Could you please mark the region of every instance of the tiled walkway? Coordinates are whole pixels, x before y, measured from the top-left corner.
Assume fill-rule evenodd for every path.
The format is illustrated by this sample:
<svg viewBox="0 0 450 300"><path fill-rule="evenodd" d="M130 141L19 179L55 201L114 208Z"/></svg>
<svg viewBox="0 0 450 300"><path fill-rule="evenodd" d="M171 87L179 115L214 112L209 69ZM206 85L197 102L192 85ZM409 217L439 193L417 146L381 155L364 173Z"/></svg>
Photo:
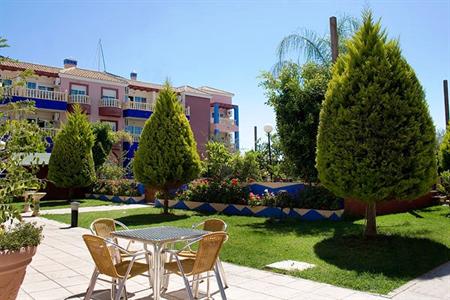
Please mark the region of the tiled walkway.
<svg viewBox="0 0 450 300"><path fill-rule="evenodd" d="M41 299L45 300L58 299L82 299L89 284L89 279L94 267L90 256L81 238L82 234L88 233L87 229L77 228L68 229L66 224L59 223L41 218L35 218L39 223L45 225L44 230L45 239L38 249L37 253L29 267L23 284L18 299ZM355 300L372 299L385 300L385 297L369 294L316 282L225 263L224 265L230 287L225 291L229 300L246 299L253 300L306 299L313 300L336 299ZM148 288L148 279L144 277L138 277L131 280L126 284L130 300L151 300L151 292ZM169 291L164 295L164 299L187 299L181 279L173 275L170 280ZM398 294L393 299L437 299L450 299L450 298L431 298L424 294L410 294L410 298L405 298L405 292L416 290L424 282L420 281ZM94 299L109 299L109 287L107 283L99 282L95 288ZM443 270L447 288L450 286L448 280L450 273L448 269ZM436 282L436 276L431 281L436 284L444 284L445 282ZM220 299L220 294L215 294L213 299ZM212 284L212 290L216 290L216 286ZM444 290L441 295L446 295ZM201 285L201 290L205 289Z"/></svg>

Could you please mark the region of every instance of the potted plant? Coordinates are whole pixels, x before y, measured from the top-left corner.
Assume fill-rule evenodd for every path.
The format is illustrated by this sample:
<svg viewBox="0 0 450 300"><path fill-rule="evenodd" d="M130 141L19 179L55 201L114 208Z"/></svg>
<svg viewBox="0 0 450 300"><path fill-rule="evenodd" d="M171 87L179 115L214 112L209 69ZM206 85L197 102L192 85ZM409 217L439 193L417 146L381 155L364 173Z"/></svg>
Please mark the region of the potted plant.
<svg viewBox="0 0 450 300"><path fill-rule="evenodd" d="M31 261L42 238L42 227L22 220L18 207L12 203L14 198L23 196L24 191L41 189L44 183L35 176L39 162L35 153L45 151L44 135L36 124L27 122L26 118L21 118L22 113L30 113L33 104L29 102L23 103L11 103L5 105L6 109L0 114L1 121L0 126L0 291L1 299L15 299L24 278L27 266ZM33 163L26 162L27 166L23 165L25 160Z"/></svg>

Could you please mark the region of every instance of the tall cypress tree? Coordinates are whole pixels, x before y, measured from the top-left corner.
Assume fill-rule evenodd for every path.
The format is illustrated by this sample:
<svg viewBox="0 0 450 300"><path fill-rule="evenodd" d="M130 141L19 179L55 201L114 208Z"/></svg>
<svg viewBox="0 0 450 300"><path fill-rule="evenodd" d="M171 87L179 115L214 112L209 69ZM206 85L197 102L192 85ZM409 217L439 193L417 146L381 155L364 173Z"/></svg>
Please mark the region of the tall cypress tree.
<svg viewBox="0 0 450 300"><path fill-rule="evenodd" d="M69 189L69 200L71 199L74 188L86 187L92 184L95 180L95 173L93 156L92 152L92 148L94 144L94 136L89 122L86 115L82 111L80 107L76 104L73 113L68 113L67 121L63 126L55 138L54 145L50 158L49 165L48 179L53 182L57 187Z"/></svg>
<svg viewBox="0 0 450 300"><path fill-rule="evenodd" d="M425 99L425 94L413 70L403 58L397 41L388 41L385 32L381 30L380 22L374 22L371 13L365 13L363 25L348 45L348 53L341 56L335 64L320 117L317 152L317 166L320 181L338 196L358 199L367 203L365 236L376 236L376 202L397 199L411 199L427 193L436 179L435 130Z"/></svg>
<svg viewBox="0 0 450 300"><path fill-rule="evenodd" d="M196 149L196 143L189 122L184 113L181 105L174 90L173 90L166 81L165 87L159 92L154 112L146 122L139 141L139 147L135 154L133 165L133 169L136 179L146 186L158 189L164 192L165 197L164 206L164 213L168 212L168 197L170 190L177 188L183 184L195 179L199 175L200 169L200 159Z"/></svg>

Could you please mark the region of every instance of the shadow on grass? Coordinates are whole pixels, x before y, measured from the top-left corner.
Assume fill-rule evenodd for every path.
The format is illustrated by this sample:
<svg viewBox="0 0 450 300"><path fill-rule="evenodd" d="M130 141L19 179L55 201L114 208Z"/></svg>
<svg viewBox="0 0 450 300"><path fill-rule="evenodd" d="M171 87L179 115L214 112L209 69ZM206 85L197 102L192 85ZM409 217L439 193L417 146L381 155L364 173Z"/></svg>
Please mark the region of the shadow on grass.
<svg viewBox="0 0 450 300"><path fill-rule="evenodd" d="M347 221L338 221L340 222L324 220L326 221L306 221L291 219L286 219L278 220L268 219L264 222L260 222L250 223L242 225L263 232L267 232L268 234L279 233L294 233L301 236L308 235L329 235L360 234L363 230L363 225Z"/></svg>
<svg viewBox="0 0 450 300"><path fill-rule="evenodd" d="M125 224L130 227L134 226L149 225L157 224L167 222L178 221L176 220L187 219L192 216L185 214L176 214L178 215L170 214L150 214L137 214L126 216L121 217L115 219Z"/></svg>
<svg viewBox="0 0 450 300"><path fill-rule="evenodd" d="M428 239L403 237L398 235L381 235L373 239L365 239L360 236L352 235L336 235L332 237L322 240L314 246L314 251L319 258L339 268L363 273L381 274L391 278L414 278L432 269L437 266L450 260L450 249L446 246Z"/></svg>

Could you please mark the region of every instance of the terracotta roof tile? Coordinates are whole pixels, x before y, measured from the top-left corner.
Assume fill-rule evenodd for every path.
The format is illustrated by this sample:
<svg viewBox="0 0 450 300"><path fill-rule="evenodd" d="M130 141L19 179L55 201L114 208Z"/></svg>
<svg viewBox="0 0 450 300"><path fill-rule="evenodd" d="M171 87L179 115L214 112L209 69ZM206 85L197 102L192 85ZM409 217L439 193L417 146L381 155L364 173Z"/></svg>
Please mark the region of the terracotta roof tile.
<svg viewBox="0 0 450 300"><path fill-rule="evenodd" d="M196 88L190 87L192 86L184 85L186 86L182 86L175 89L178 92L184 92L188 93L195 94L201 97L202 96L207 97L205 98L210 98L212 97L210 94Z"/></svg>
<svg viewBox="0 0 450 300"><path fill-rule="evenodd" d="M160 90L161 89L165 86L161 84L157 84L146 82L144 82L136 80L132 80L126 79L129 85L134 86L142 87L144 88Z"/></svg>
<svg viewBox="0 0 450 300"><path fill-rule="evenodd" d="M80 77L93 79L97 80L110 81L112 82L126 84L127 82L128 81L122 79L119 77L111 75L105 72L103 72L88 70L75 67L70 67L72 68L61 69L59 73L63 74Z"/></svg>
<svg viewBox="0 0 450 300"><path fill-rule="evenodd" d="M57 75L61 69L61 68L54 67L37 64L24 62L17 61L15 60L8 59L0 61L0 66L3 66L9 68L15 68L23 70L28 69L30 69L34 71L38 71L42 72L51 73Z"/></svg>
<svg viewBox="0 0 450 300"><path fill-rule="evenodd" d="M202 86L198 88L198 89L203 91L207 93L220 94L220 95L231 96L231 97L235 95L233 93L222 90L207 86Z"/></svg>

